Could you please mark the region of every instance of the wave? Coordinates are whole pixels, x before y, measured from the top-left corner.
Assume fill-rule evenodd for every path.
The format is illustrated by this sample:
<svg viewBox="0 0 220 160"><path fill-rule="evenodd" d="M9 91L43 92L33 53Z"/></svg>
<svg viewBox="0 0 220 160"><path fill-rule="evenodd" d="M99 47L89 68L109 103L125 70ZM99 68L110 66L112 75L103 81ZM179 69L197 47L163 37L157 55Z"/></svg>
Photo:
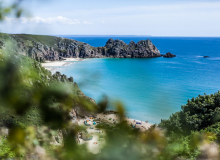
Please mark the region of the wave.
<svg viewBox="0 0 220 160"><path fill-rule="evenodd" d="M182 63L171 61L160 61L155 63L162 63L175 64L180 64Z"/></svg>
<svg viewBox="0 0 220 160"><path fill-rule="evenodd" d="M220 57L212 57L214 58L209 58L209 60L220 60Z"/></svg>
<svg viewBox="0 0 220 160"><path fill-rule="evenodd" d="M200 64L206 64L208 63L204 63L199 61L190 61L192 62Z"/></svg>

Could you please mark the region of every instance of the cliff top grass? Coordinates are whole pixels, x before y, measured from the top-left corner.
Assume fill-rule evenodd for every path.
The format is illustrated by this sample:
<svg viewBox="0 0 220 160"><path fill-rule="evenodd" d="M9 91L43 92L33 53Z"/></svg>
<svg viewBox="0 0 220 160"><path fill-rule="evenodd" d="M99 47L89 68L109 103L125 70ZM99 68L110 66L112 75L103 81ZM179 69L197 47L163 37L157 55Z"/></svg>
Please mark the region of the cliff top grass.
<svg viewBox="0 0 220 160"><path fill-rule="evenodd" d="M72 39L57 37L57 36L41 35L24 34L11 34L9 35L14 35L24 40L25 41L36 41L34 42L40 43L44 45L50 46L54 48L56 50L58 49L57 45L59 42L68 43L71 41L77 42L79 46L80 45L86 44L87 43L77 41Z"/></svg>
<svg viewBox="0 0 220 160"><path fill-rule="evenodd" d="M24 39L22 40L27 40L32 41L39 42L45 45L50 46L54 46L54 44L56 44L60 41L57 39L59 39L58 37L43 35L39 35L23 34L11 34L14 35L19 36L17 37Z"/></svg>

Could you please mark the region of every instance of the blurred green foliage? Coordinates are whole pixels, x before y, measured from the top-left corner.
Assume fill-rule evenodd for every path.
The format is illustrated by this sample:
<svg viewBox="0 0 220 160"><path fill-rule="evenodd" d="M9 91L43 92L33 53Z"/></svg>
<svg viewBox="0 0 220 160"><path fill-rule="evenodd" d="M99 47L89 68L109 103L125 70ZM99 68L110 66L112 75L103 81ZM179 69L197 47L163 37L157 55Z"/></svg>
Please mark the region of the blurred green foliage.
<svg viewBox="0 0 220 160"><path fill-rule="evenodd" d="M0 21L3 21L4 20L6 16L13 14L16 18L20 18L23 12L23 10L20 6L20 3L23 1L21 0L15 0L14 2L7 6L4 5L4 1L0 1Z"/></svg>

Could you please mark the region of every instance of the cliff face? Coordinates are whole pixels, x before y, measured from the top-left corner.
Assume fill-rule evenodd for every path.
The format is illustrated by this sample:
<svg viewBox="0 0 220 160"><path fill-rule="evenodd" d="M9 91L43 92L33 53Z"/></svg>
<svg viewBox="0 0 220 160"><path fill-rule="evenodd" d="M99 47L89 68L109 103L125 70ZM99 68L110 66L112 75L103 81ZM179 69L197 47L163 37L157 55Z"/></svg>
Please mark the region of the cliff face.
<svg viewBox="0 0 220 160"><path fill-rule="evenodd" d="M122 41L121 40L117 40L109 39L106 44L104 48L107 50L103 49L103 55L108 56L106 57L111 57L130 58L138 58L157 57L161 57L160 52L152 43L149 39L145 41L146 40L139 41L137 44L133 41L131 41L128 45Z"/></svg>
<svg viewBox="0 0 220 160"><path fill-rule="evenodd" d="M32 58L42 62L48 60L50 61L61 60L64 58L100 58L104 57L121 58L141 58L160 57L160 51L152 43L149 39L140 41L136 44L133 40L128 44L127 44L120 40L109 39L104 47L93 47L86 43L83 43L75 40L58 37L47 36L25 35L11 35L12 39L13 39L17 42L20 49L27 55Z"/></svg>

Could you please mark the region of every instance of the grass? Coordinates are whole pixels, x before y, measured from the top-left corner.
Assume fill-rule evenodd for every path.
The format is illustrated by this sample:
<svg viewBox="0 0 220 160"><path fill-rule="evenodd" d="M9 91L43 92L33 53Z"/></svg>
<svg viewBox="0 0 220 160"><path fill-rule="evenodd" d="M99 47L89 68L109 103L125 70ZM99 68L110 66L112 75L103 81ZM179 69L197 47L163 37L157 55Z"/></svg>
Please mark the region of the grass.
<svg viewBox="0 0 220 160"><path fill-rule="evenodd" d="M34 41L39 42L45 45L49 46L53 46L59 42L58 37L50 36L43 35L39 35L23 34L13 34L17 36L18 36L18 37L23 39L24 40Z"/></svg>
<svg viewBox="0 0 220 160"><path fill-rule="evenodd" d="M11 148L8 142L3 135L1 138L0 136L0 159L2 159L6 157L8 158L12 158L16 157L15 152L11 151Z"/></svg>

